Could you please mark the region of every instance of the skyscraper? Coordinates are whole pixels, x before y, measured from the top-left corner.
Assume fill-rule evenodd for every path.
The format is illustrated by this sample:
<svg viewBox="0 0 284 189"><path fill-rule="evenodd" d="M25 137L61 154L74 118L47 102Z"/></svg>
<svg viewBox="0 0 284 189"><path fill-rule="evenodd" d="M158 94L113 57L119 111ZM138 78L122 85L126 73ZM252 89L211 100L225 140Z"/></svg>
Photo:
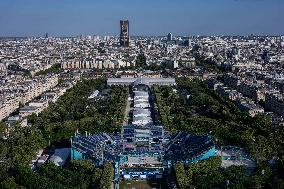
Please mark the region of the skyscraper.
<svg viewBox="0 0 284 189"><path fill-rule="evenodd" d="M186 47L191 46L191 41L189 37L184 37L182 38L183 42L183 46L188 46Z"/></svg>
<svg viewBox="0 0 284 189"><path fill-rule="evenodd" d="M130 38L129 37L129 21L127 20L120 20L120 45L124 47L128 47L129 45Z"/></svg>
<svg viewBox="0 0 284 189"><path fill-rule="evenodd" d="M167 41L172 41L173 39L173 37L171 33L170 32L167 36Z"/></svg>

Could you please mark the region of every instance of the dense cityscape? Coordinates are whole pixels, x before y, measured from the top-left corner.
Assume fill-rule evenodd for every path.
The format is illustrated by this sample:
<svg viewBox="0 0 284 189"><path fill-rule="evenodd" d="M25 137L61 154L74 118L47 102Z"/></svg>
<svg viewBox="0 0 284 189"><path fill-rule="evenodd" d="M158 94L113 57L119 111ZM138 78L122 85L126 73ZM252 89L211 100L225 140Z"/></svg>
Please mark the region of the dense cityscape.
<svg viewBox="0 0 284 189"><path fill-rule="evenodd" d="M7 189L16 188L59 189L63 188L126 189L179 189L202 188L263 188L280 189L284 187L284 35L245 35L183 36L173 35L170 30L162 36L131 36L131 19L117 20L118 34L113 36L85 35L73 37L61 37L51 36L47 33L39 37L0 37L0 188Z"/></svg>

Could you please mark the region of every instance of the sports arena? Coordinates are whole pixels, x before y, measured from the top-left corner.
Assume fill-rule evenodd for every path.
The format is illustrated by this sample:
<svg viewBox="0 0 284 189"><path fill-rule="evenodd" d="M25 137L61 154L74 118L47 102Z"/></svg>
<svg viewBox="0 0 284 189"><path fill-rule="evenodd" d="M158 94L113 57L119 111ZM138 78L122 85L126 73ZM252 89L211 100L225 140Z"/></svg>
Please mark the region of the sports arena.
<svg viewBox="0 0 284 189"><path fill-rule="evenodd" d="M76 160L81 159L87 159L91 160L98 165L102 165L104 161L114 162L115 170L115 180L124 179L142 180L143 179L162 178L172 166L176 162L193 163L216 155L214 140L209 135L199 136L181 132L175 133L170 133L164 130L163 126L153 121L153 111L154 101L150 86L140 81L131 83L130 101L132 105L131 110L133 113L132 123L123 126L121 132L113 134L106 133L102 133L91 135L87 133L83 134L76 133L71 139L71 158Z"/></svg>

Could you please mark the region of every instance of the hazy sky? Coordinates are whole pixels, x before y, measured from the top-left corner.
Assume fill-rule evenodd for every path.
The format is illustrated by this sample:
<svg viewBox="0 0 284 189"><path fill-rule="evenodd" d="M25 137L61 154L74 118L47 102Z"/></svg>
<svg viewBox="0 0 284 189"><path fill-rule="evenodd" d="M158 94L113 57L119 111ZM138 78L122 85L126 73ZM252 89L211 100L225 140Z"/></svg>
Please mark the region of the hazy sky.
<svg viewBox="0 0 284 189"><path fill-rule="evenodd" d="M0 0L0 36L43 36L46 32L53 36L96 35L119 35L119 19L129 19L130 23L130 35L164 35L170 32L176 35L234 35L261 34L284 34L284 0Z"/></svg>

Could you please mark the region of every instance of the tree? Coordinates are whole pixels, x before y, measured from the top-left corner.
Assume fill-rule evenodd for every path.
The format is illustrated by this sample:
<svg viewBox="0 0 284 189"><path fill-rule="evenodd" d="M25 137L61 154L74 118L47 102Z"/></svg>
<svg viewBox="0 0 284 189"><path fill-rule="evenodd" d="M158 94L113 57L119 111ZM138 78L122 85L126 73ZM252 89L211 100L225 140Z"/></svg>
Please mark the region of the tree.
<svg viewBox="0 0 284 189"><path fill-rule="evenodd" d="M13 177L7 177L5 180L0 183L0 188L5 189L24 189L24 187L19 185L15 182L15 178Z"/></svg>
<svg viewBox="0 0 284 189"><path fill-rule="evenodd" d="M62 185L51 180L50 179L40 175L39 174L32 171L29 166L18 164L14 171L15 171L15 177L16 183L17 183L27 188L36 188L40 189L53 188L59 188L65 189L69 188Z"/></svg>
<svg viewBox="0 0 284 189"><path fill-rule="evenodd" d="M36 73L35 76L46 75L52 73L58 74L64 71L63 70L61 67L61 64L59 63L60 64L55 64L53 65L49 68L45 70L42 70Z"/></svg>
<svg viewBox="0 0 284 189"><path fill-rule="evenodd" d="M112 164L107 162L104 165L101 178L99 188L102 189L107 189L112 188L112 182L114 175L114 169Z"/></svg>
<svg viewBox="0 0 284 189"><path fill-rule="evenodd" d="M260 135L267 136L271 133L272 127L272 120L270 116L263 114L259 114L257 115L253 118L253 122L252 125L254 129L255 127L256 132L257 132L256 134Z"/></svg>
<svg viewBox="0 0 284 189"><path fill-rule="evenodd" d="M4 122L0 122L0 136L1 138L3 133L4 133L6 126L6 125Z"/></svg>
<svg viewBox="0 0 284 189"><path fill-rule="evenodd" d="M145 67L147 66L146 62L146 58L144 54L139 54L136 59L136 67L146 68Z"/></svg>
<svg viewBox="0 0 284 189"><path fill-rule="evenodd" d="M252 140L255 140L251 143L250 150L253 156L257 161L259 163L269 160L272 156L272 149L270 145L270 143L267 138L261 135L258 136L257 136Z"/></svg>
<svg viewBox="0 0 284 189"><path fill-rule="evenodd" d="M194 188L192 186L192 172L190 171L187 173L184 168L183 164L179 163L178 163L174 165L174 171L176 179L177 184L180 189Z"/></svg>

